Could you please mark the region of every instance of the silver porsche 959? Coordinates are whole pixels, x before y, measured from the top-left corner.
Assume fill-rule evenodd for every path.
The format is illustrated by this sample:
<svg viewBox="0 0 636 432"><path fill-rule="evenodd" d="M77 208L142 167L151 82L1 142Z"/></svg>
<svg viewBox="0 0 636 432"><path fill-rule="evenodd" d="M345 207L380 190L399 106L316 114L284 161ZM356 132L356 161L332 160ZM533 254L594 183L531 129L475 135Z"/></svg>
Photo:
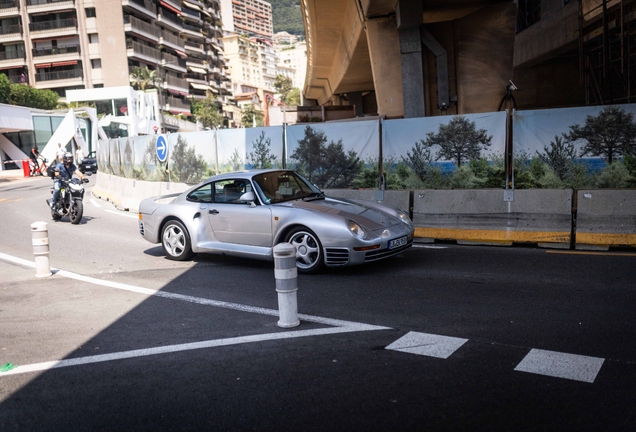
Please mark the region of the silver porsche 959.
<svg viewBox="0 0 636 432"><path fill-rule="evenodd" d="M324 266L330 267L355 265L391 257L413 246L414 227L407 214L400 210L369 201L338 199L326 197L318 188L294 171L277 169L227 173L212 177L180 194L148 198L141 202L139 208L139 229L142 236L151 243L161 243L167 257L172 260L188 260L196 253L219 254L273 261L273 248L278 243L287 242L295 246L298 271L311 274Z"/></svg>

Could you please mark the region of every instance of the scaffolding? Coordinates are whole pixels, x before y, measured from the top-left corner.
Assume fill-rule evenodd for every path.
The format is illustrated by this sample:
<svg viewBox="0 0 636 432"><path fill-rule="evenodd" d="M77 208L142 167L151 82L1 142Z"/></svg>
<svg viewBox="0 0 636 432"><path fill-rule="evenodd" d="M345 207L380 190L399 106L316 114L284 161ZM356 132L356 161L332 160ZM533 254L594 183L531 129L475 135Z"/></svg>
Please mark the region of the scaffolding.
<svg viewBox="0 0 636 432"><path fill-rule="evenodd" d="M585 99L587 105L600 105L636 102L636 0L581 0L579 18L579 39L581 82L585 89Z"/></svg>

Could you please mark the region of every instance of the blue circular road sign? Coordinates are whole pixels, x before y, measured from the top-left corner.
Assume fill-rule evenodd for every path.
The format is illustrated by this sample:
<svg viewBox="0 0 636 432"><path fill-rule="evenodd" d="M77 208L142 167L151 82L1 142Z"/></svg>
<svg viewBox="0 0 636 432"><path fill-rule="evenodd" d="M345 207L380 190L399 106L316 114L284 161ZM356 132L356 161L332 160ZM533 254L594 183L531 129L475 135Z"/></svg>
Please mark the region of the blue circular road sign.
<svg viewBox="0 0 636 432"><path fill-rule="evenodd" d="M166 161L168 150L167 141L163 135L161 135L157 138L156 145L156 154L160 162L165 162L165 159Z"/></svg>

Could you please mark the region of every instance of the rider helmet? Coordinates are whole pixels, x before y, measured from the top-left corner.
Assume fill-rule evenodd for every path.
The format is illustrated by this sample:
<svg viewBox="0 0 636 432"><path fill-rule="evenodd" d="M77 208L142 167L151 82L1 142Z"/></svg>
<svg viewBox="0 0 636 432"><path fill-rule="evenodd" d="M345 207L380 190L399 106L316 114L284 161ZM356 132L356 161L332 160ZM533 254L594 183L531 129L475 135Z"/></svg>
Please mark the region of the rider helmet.
<svg viewBox="0 0 636 432"><path fill-rule="evenodd" d="M63 159L63 163L65 164L70 163L68 164L72 163L73 159L73 157L71 153L68 152L64 154Z"/></svg>

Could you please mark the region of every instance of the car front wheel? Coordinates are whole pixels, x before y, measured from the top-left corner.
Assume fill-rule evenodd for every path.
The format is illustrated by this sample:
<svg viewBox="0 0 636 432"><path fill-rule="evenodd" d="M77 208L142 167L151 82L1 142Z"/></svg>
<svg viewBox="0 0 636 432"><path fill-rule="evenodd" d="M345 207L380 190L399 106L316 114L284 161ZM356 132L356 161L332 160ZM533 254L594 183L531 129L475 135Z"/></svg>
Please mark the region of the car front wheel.
<svg viewBox="0 0 636 432"><path fill-rule="evenodd" d="M291 244L296 248L296 262L299 273L313 273L319 270L323 265L323 255L321 243L315 233L308 229L303 227L299 227L292 230L287 236L286 241Z"/></svg>
<svg viewBox="0 0 636 432"><path fill-rule="evenodd" d="M164 225L162 232L162 245L168 259L179 261L189 260L193 255L191 247L191 241L188 233L183 224L175 220L171 220Z"/></svg>

